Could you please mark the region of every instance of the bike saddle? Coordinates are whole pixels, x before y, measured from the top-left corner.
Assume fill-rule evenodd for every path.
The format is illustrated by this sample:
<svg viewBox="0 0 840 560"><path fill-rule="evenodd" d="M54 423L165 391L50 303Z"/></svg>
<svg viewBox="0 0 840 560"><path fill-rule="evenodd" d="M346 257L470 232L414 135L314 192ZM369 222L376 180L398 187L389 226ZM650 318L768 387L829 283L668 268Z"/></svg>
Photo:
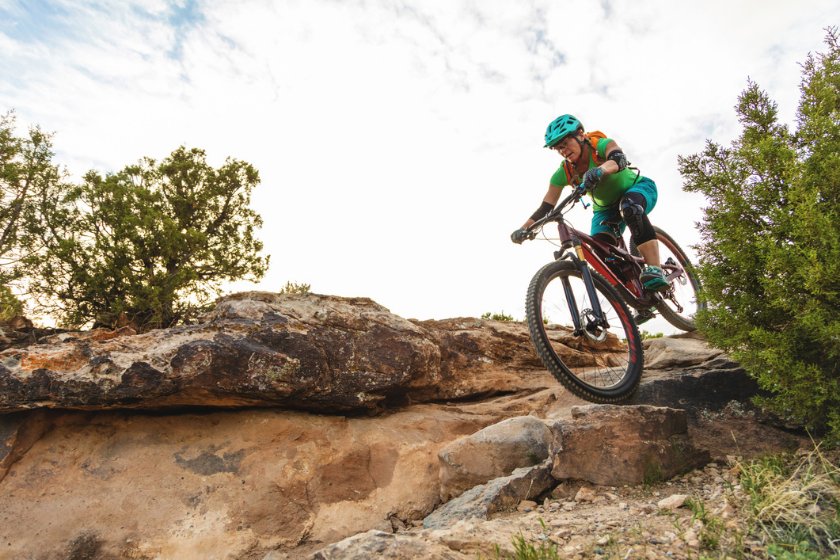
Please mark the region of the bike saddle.
<svg viewBox="0 0 840 560"><path fill-rule="evenodd" d="M622 218L620 215L615 217L609 218L600 222L599 221L599 225L606 225L614 227L617 226L623 221L623 216Z"/></svg>

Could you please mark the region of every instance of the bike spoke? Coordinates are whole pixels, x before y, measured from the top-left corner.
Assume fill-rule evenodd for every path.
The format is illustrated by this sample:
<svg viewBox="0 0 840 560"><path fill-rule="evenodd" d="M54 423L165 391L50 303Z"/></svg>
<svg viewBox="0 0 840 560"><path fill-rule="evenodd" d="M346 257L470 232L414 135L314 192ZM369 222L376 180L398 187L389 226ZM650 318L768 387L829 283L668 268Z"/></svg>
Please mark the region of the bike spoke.
<svg viewBox="0 0 840 560"><path fill-rule="evenodd" d="M546 330L551 348L574 376L587 385L599 388L613 388L624 379L629 364L629 354L621 320L615 307L604 297L598 296L599 306L594 306L580 277L564 276L549 283L543 294L542 303L543 317L548 319ZM604 314L610 328L606 329L599 325L594 310L599 307ZM574 337L576 316L584 333ZM572 297L568 298L563 283L572 290ZM576 302L576 309L570 309L570 302Z"/></svg>
<svg viewBox="0 0 840 560"><path fill-rule="evenodd" d="M660 255L663 267L670 282L671 290L665 294L665 302L672 310L692 322L698 309L698 300L694 285L681 262L681 257L673 247L667 241L660 239Z"/></svg>

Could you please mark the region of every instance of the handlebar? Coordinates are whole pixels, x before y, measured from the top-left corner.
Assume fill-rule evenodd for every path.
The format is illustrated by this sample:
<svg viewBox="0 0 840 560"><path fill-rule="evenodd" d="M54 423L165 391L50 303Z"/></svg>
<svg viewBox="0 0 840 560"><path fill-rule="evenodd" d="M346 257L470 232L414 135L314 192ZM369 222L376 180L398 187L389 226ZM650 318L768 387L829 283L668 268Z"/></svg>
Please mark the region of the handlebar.
<svg viewBox="0 0 840 560"><path fill-rule="evenodd" d="M563 200L548 214L525 229L529 234L529 239L533 240L537 234L537 229L550 222L557 221L558 217L561 217L564 210L578 202L583 196L587 192L585 186L581 185L574 188L571 194Z"/></svg>

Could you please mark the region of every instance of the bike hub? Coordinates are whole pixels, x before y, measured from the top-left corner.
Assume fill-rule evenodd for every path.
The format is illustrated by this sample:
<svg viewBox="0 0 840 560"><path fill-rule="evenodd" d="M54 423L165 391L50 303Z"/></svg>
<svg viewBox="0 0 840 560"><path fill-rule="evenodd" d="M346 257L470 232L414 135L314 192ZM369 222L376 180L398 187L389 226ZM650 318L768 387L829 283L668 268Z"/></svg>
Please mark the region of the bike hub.
<svg viewBox="0 0 840 560"><path fill-rule="evenodd" d="M607 335L607 331L602 322L595 314L593 310L589 309L585 309L581 311L580 322L583 327L583 333L590 339L596 342L604 341Z"/></svg>

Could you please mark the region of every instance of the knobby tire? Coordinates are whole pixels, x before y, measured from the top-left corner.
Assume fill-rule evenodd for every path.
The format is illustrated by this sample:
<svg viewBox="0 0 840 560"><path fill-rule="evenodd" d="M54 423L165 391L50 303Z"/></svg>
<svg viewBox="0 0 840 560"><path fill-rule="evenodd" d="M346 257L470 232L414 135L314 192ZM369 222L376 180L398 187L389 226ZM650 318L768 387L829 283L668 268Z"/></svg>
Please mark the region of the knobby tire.
<svg viewBox="0 0 840 560"><path fill-rule="evenodd" d="M696 271L685 252L670 235L659 227L653 226L660 244L675 256L686 273L695 297L697 309L705 309L705 303L698 300L702 286ZM681 314L671 307L668 300L664 300L656 305L656 309L666 321L678 329L689 332L696 330L696 325L690 317ZM631 252L634 256L640 257L637 247L631 238L630 246ZM684 300L681 304L686 305Z"/></svg>
<svg viewBox="0 0 840 560"><path fill-rule="evenodd" d="M526 315L531 338L538 355L545 366L555 379L576 396L595 403L617 403L631 396L637 389L640 382L643 366L643 350L639 331L626 304L605 278L590 269L599 301L607 313L610 328L603 342L595 342L585 334L575 337L571 335L572 325L560 325L571 327L567 330L555 329L555 341L550 339L544 319L551 319L543 307L548 305L544 301L546 290L551 284L553 301L561 300L553 283L558 283L562 294L563 277L574 281L576 286L582 286L582 274L576 264L570 261L555 261L544 266L536 274L530 283L526 300ZM585 364L569 367L554 350L555 346L564 346L563 351L569 354L573 360L594 359L595 367L589 367ZM610 380L604 385L591 382L599 378L599 374ZM577 302L579 316L588 296ZM554 306L555 312L561 312L562 303ZM566 343L561 345L556 338L563 336Z"/></svg>

